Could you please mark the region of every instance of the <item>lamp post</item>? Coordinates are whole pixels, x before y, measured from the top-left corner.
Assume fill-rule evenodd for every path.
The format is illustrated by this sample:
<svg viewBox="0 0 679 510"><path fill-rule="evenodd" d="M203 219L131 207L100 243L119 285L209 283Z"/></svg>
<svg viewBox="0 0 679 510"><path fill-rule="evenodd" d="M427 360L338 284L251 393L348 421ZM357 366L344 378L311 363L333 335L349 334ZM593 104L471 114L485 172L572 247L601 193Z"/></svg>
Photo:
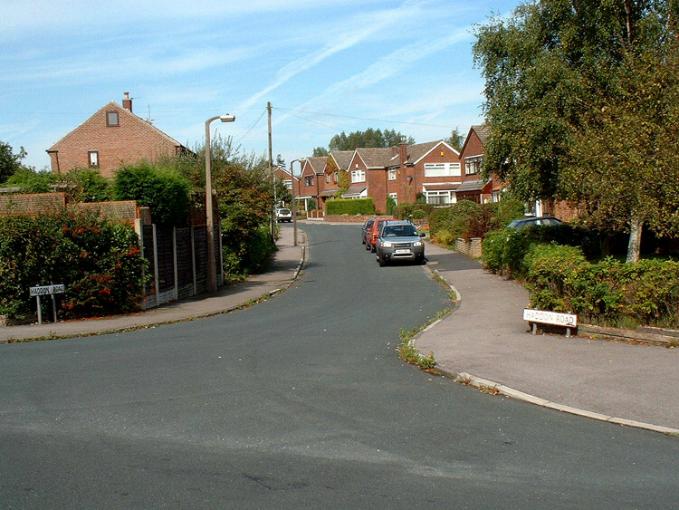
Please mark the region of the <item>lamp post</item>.
<svg viewBox="0 0 679 510"><path fill-rule="evenodd" d="M297 237L297 223L296 219L297 213L297 203L295 191L294 189L295 185L294 178L295 180L293 165L293 163L297 162L302 164L301 160L295 159L290 161L290 165L291 183L292 183L291 190L292 201L291 206L292 206L293 228L293 232L294 246L298 246Z"/></svg>
<svg viewBox="0 0 679 510"><path fill-rule="evenodd" d="M211 160L210 135L210 123L218 119L222 122L235 122L235 115L227 114L211 117L205 121L205 195L206 219L208 262L208 292L215 292L217 288L216 275L215 247L213 209L212 194Z"/></svg>

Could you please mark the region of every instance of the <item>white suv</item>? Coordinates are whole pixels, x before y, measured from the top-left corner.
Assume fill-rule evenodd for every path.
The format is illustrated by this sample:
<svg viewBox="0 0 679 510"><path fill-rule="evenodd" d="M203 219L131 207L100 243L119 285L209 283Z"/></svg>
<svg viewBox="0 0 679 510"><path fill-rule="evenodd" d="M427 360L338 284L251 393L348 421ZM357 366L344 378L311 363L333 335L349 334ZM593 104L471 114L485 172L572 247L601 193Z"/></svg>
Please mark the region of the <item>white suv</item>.
<svg viewBox="0 0 679 510"><path fill-rule="evenodd" d="M290 209L286 208L277 208L276 211L276 218L278 222L291 222L292 220L292 213Z"/></svg>

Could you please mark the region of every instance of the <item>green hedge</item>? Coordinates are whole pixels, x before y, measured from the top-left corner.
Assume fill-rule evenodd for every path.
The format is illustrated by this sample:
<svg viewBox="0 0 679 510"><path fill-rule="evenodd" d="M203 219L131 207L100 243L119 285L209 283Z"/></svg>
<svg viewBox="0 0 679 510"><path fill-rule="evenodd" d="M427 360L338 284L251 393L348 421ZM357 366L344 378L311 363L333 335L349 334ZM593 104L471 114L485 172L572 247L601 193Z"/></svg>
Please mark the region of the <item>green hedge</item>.
<svg viewBox="0 0 679 510"><path fill-rule="evenodd" d="M594 263L588 262L579 248L552 244L537 244L530 248L525 258L526 278L531 298L531 305L537 308L578 314L582 321L616 326L651 325L669 327L679 327L679 262L672 260L646 259L636 263L626 263L610 258Z"/></svg>
<svg viewBox="0 0 679 510"><path fill-rule="evenodd" d="M326 214L331 215L341 215L345 214L350 215L364 215L375 214L375 209L373 201L370 197L363 199L331 199L326 202Z"/></svg>
<svg viewBox="0 0 679 510"><path fill-rule="evenodd" d="M399 204L394 210L393 215L399 219L408 220L418 220L428 218L431 213L434 209L434 205L423 203L417 203L411 204L405 203L407 204Z"/></svg>
<svg viewBox="0 0 679 510"><path fill-rule="evenodd" d="M111 223L90 214L40 215L33 217L0 217L0 312L15 320L30 320L35 314L35 300L29 297L29 287L42 284L65 283L66 292L62 299L63 316L71 318L126 312L137 309L141 298L143 286L142 278L144 264L138 245L138 238L132 227Z"/></svg>

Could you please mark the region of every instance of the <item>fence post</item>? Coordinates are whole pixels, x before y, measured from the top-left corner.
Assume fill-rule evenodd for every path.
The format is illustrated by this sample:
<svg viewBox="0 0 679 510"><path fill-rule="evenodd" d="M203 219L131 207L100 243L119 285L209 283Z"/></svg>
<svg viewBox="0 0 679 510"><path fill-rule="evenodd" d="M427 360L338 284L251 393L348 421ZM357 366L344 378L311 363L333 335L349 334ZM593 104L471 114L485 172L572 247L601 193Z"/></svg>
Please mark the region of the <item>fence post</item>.
<svg viewBox="0 0 679 510"><path fill-rule="evenodd" d="M144 253L143 230L143 223L141 218L135 218L134 223L134 229L138 236L139 240L140 255L143 259L145 255ZM142 309L145 309L146 295L145 274L145 267L142 263L142 270L141 274L142 284Z"/></svg>
<svg viewBox="0 0 679 510"><path fill-rule="evenodd" d="M178 300L178 266L177 245L176 230L176 226L173 226L172 234L173 246L173 258L174 280L174 300Z"/></svg>
<svg viewBox="0 0 679 510"><path fill-rule="evenodd" d="M197 283L196 268L195 245L195 234L194 227L192 226L190 227L191 239L191 255L192 265L193 287L193 296L197 295Z"/></svg>
<svg viewBox="0 0 679 510"><path fill-rule="evenodd" d="M156 297L156 307L159 303L158 299L159 297L159 281L158 260L157 237L156 224L152 224L153 244L153 249L154 271L154 285Z"/></svg>
<svg viewBox="0 0 679 510"><path fill-rule="evenodd" d="M224 278L223 255L222 233L221 228L221 221L218 225L219 252L220 275L220 286L224 286Z"/></svg>

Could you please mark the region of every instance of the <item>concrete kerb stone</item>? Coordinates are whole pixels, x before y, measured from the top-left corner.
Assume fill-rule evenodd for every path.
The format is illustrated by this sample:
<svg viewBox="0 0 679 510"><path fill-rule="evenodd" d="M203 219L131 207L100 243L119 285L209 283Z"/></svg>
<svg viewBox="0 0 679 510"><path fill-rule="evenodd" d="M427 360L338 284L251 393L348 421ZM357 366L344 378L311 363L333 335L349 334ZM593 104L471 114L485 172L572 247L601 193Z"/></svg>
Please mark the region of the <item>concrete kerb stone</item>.
<svg viewBox="0 0 679 510"><path fill-rule="evenodd" d="M50 330L48 334L34 337L0 339L0 344L29 342L34 341L56 340L76 337L81 338L110 334L130 332L145 329L152 329L158 326L167 325L196 320L224 314L249 307L267 300L272 297L288 289L297 279L305 263L308 244L308 240L305 233L302 248L302 254L294 273L292 277L283 288L279 288L266 292L260 296L239 304L233 305L221 310L204 313L195 314L189 317L185 317L177 319L163 320L156 322L143 324L122 328L109 328L96 331L82 332L75 335L72 333L62 334Z"/></svg>
<svg viewBox="0 0 679 510"><path fill-rule="evenodd" d="M497 382L475 376L466 372L456 372L441 368L437 366L432 369L428 369L427 372L451 379L455 382L474 387L486 393L503 396L550 409L604 422L652 431L679 438L679 429L610 416L553 402L531 394L509 387ZM453 311L459 307L462 299L461 295L453 285L442 277L438 271L427 266L423 266L435 279L445 283L456 297L454 304ZM432 323L421 331L411 340L416 349L416 339L427 331L433 328L449 316L446 316ZM422 356L422 352L417 352Z"/></svg>

